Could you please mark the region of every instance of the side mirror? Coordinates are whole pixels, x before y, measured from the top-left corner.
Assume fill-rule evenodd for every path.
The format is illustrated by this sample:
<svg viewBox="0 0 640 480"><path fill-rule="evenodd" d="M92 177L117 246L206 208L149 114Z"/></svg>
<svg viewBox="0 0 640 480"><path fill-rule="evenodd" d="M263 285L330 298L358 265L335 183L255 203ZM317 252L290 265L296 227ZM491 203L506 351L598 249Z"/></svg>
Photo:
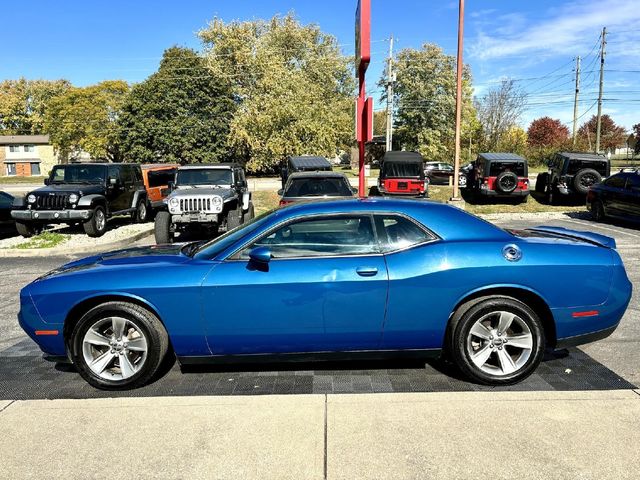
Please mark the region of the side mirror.
<svg viewBox="0 0 640 480"><path fill-rule="evenodd" d="M112 186L117 186L119 182L117 178L109 177L108 180L109 185Z"/></svg>
<svg viewBox="0 0 640 480"><path fill-rule="evenodd" d="M50 184L50 180L48 177L44 179L44 183L45 185L49 185Z"/></svg>
<svg viewBox="0 0 640 480"><path fill-rule="evenodd" d="M249 252L249 257L251 261L261 264L269 263L272 257L270 249L267 247L256 247Z"/></svg>
<svg viewBox="0 0 640 480"><path fill-rule="evenodd" d="M352 193L357 194L359 192L358 188L354 187L351 187L351 189Z"/></svg>
<svg viewBox="0 0 640 480"><path fill-rule="evenodd" d="M284 192L284 190L283 189L279 189L277 192L278 197L279 196L282 196Z"/></svg>
<svg viewBox="0 0 640 480"><path fill-rule="evenodd" d="M169 181L167 182L167 186L169 190L169 191L173 191L175 187L175 182L173 181Z"/></svg>

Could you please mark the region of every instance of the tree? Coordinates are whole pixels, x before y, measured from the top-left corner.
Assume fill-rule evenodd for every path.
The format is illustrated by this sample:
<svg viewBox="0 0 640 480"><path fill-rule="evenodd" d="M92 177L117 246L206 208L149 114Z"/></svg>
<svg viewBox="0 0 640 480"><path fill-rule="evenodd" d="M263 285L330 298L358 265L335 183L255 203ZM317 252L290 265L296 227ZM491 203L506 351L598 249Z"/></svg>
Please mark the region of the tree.
<svg viewBox="0 0 640 480"><path fill-rule="evenodd" d="M191 49L173 46L164 52L158 71L141 83L134 86L123 108L119 124L123 151L129 161L146 162L206 163L224 161L228 156L227 139L231 120L235 106L229 84L225 77L213 75L206 67L204 58Z"/></svg>
<svg viewBox="0 0 640 480"><path fill-rule="evenodd" d="M120 80L109 80L95 85L82 88L72 87L62 95L52 98L46 110L45 121L45 127L50 135L51 141L63 161L72 159L82 152L87 152L94 158L117 162L122 160L118 134L119 133L117 124L124 101L129 91L128 83Z"/></svg>
<svg viewBox="0 0 640 480"><path fill-rule="evenodd" d="M502 152L516 153L525 157L527 153L527 132L522 128L518 126L512 126L501 136L496 149Z"/></svg>
<svg viewBox="0 0 640 480"><path fill-rule="evenodd" d="M53 81L43 80L28 80L21 78L17 80L7 80L0 82L0 134L8 135L23 134L44 134L44 121L46 108L51 99L66 92L72 85L66 80L57 80Z"/></svg>
<svg viewBox="0 0 640 480"><path fill-rule="evenodd" d="M640 153L640 123L637 124L633 126L633 131L635 138L635 144L634 153L636 154Z"/></svg>
<svg viewBox="0 0 640 480"><path fill-rule="evenodd" d="M317 25L301 25L291 13L283 17L277 15L269 21L260 20L225 23L217 18L199 34L204 44L208 67L214 76L223 76L230 80L239 107L230 125L229 143L234 152L247 160L247 169L252 172L273 170L289 155L312 154L334 157L340 149L348 149L354 137L354 81L349 59L342 54L335 38L322 32Z"/></svg>
<svg viewBox="0 0 640 480"><path fill-rule="evenodd" d="M482 125L483 132L484 148L489 151L496 149L502 136L512 127L516 125L526 106L526 95L523 90L516 86L513 80L504 80L499 87L490 91L478 100L476 106L479 120Z"/></svg>
<svg viewBox="0 0 640 480"><path fill-rule="evenodd" d="M386 129L387 121L386 110L373 111L373 135L379 136L382 135L386 135Z"/></svg>
<svg viewBox="0 0 640 480"><path fill-rule="evenodd" d="M405 150L417 150L428 160L452 161L454 153L455 100L456 92L455 57L445 54L439 46L432 44L424 44L420 50L406 48L399 52L394 62L396 77L393 102L396 109L394 135ZM462 144L466 146L473 132L476 119L475 111L472 104L471 75L468 66L463 70ZM386 84L386 71L378 85ZM386 94L381 98L386 101Z"/></svg>
<svg viewBox="0 0 640 480"><path fill-rule="evenodd" d="M627 135L624 127L618 125L613 121L609 115L605 114L601 116L601 135L600 146L602 150L613 150L618 147L625 145ZM595 148L595 141L597 126L597 116L593 115L590 119L581 126L578 131L578 138L584 143Z"/></svg>
<svg viewBox="0 0 640 480"><path fill-rule="evenodd" d="M562 144L567 141L569 134L569 129L557 119L553 119L549 117L545 116L532 121L527 131L528 144L533 147L554 147Z"/></svg>

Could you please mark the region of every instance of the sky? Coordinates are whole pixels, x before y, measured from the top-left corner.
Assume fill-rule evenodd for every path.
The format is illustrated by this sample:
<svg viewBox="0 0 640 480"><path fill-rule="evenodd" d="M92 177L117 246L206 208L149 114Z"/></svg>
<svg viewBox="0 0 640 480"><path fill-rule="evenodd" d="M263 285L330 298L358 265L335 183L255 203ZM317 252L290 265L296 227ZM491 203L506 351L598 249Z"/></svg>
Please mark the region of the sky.
<svg viewBox="0 0 640 480"><path fill-rule="evenodd" d="M335 35L345 55L353 55L355 0L179 0L57 0L2 0L4 49L0 57L0 79L25 77L51 79L64 78L81 87L107 79L121 79L138 83L156 70L163 50L174 45L202 48L196 34L216 16L224 21L266 18L293 11L302 23L317 23L324 32ZM546 115L559 119L572 127L575 56L582 56L582 83L579 107L580 123L596 113L599 59L599 39L603 26L608 28L603 112L628 129L640 121L640 37L638 0L535 0L466 0L464 60L471 68L476 95L481 96L506 78L513 78L529 96L528 106L520 122L525 129L532 119ZM406 48L418 48L426 42L437 43L449 54L456 55L458 2L450 0L372 0L372 62L367 75L367 91L378 101L380 96L377 82L385 65L389 36L394 35L396 51Z"/></svg>

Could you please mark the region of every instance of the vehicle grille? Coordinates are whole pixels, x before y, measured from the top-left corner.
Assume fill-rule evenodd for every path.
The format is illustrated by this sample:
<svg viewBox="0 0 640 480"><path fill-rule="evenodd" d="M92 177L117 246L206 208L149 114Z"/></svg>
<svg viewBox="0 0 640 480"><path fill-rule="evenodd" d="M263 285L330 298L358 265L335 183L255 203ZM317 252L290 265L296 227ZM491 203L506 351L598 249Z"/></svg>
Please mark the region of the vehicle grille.
<svg viewBox="0 0 640 480"><path fill-rule="evenodd" d="M57 210L66 208L68 204L68 200L69 194L55 194L53 195L46 194L42 195L36 195L35 209L52 210Z"/></svg>
<svg viewBox="0 0 640 480"><path fill-rule="evenodd" d="M180 211L184 213L197 213L201 212L212 213L216 213L215 208L216 207L212 208L212 199L209 197L189 197L185 198L180 198Z"/></svg>

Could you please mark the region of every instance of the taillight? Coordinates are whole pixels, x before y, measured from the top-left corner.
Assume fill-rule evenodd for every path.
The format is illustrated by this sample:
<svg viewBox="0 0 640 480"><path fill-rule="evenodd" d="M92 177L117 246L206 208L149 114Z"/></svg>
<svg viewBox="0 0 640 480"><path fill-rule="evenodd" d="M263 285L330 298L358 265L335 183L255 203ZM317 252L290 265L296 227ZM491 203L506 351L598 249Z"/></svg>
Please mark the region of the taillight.
<svg viewBox="0 0 640 480"><path fill-rule="evenodd" d="M279 202L279 206L284 206L293 202L290 201L284 200L281 199Z"/></svg>

